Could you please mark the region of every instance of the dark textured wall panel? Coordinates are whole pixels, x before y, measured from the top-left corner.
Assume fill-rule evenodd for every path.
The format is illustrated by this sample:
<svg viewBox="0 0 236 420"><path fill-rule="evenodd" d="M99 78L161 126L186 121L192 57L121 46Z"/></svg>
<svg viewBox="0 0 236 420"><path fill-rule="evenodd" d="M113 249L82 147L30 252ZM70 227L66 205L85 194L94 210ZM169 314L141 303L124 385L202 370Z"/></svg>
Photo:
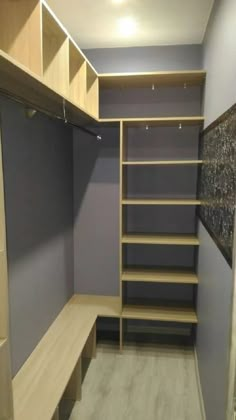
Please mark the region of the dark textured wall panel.
<svg viewBox="0 0 236 420"><path fill-rule="evenodd" d="M204 161L202 168L199 187L200 191L200 198L204 201L204 205L200 209L200 216L202 221L229 263L232 264L233 229L234 219L234 208L236 201L236 104L222 116L213 123L203 134L201 140L201 157Z"/></svg>

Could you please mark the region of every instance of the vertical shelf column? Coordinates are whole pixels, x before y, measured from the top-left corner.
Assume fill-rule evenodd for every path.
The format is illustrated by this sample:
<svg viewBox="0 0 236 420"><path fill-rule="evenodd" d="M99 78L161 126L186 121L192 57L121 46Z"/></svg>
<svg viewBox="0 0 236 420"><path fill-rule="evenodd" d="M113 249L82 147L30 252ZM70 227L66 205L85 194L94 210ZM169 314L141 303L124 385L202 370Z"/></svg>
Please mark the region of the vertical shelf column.
<svg viewBox="0 0 236 420"><path fill-rule="evenodd" d="M13 419L13 407L12 390L11 371L10 360L9 337L8 293L8 284L7 263L6 248L5 225L4 189L2 162L1 133L0 131L0 419Z"/></svg>

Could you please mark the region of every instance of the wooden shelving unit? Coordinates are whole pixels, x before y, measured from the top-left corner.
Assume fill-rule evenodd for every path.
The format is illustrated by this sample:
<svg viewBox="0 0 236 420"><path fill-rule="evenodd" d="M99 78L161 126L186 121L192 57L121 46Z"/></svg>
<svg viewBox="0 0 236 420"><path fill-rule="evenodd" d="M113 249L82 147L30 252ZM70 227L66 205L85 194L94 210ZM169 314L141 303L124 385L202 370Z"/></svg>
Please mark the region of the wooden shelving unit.
<svg viewBox="0 0 236 420"><path fill-rule="evenodd" d="M99 85L98 80L98 76L94 70L88 62L87 61L87 65L86 76L87 76L86 83L86 109L90 114L95 115L98 119L99 109L99 93L98 89Z"/></svg>
<svg viewBox="0 0 236 420"><path fill-rule="evenodd" d="M157 127L174 127L179 128L195 126L201 128L204 118L200 116L183 117L129 118L123 118L121 123L120 176L121 189L120 194L120 277L121 281L120 290L122 305L122 313L120 325L120 346L123 347L123 320L135 320L167 322L197 324L197 317L193 302L186 306L186 302L180 302L176 305L166 301L160 304L138 303L137 299L133 298L134 303L130 304L130 298L126 301L126 289L130 283L145 283L147 291L148 284L159 283L187 286L194 288L198 283L198 278L193 269L178 269L151 267L136 268L129 267L125 261L129 246L163 246L192 247L197 249L200 241L195 234L159 234L158 232L150 234L140 233L127 230L126 220L128 208L133 206L141 208L149 206L199 206L202 202L196 198L176 198L167 194L166 197L154 197L150 198L133 196L129 191L128 174L129 168L136 167L142 167L144 172L149 166L164 167L175 166L187 168L200 165L204 162L198 159L144 160L131 159L128 152L128 142L130 129L140 130L145 136L145 131ZM103 87L111 87L118 86L122 79L127 86L130 82L129 76L123 79L119 76L113 80L110 76L106 79L105 75L102 83ZM201 74L199 79L192 80L193 83L199 84L203 83L205 75ZM167 85L173 75L166 78L162 75L157 76ZM182 74L169 84L183 83ZM143 78L138 76L135 82L139 86L145 84ZM132 148L134 144L134 134L132 140ZM195 196L196 190L190 195ZM151 181L149 172L148 182ZM139 135L139 147L141 145ZM132 181L135 175L133 173Z"/></svg>

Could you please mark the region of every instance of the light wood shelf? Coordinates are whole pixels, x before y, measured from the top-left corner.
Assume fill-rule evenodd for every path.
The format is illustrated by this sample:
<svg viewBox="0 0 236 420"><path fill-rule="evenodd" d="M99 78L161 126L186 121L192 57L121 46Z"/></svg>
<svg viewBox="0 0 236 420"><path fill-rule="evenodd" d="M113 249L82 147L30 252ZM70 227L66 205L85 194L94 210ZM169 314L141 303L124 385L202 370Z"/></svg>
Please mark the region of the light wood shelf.
<svg viewBox="0 0 236 420"><path fill-rule="evenodd" d="M187 323L192 323L196 324L198 322L196 313L194 309L190 307L182 306L155 306L133 305L124 305L122 312L122 319L134 319L141 320L160 321L170 322Z"/></svg>
<svg viewBox="0 0 236 420"><path fill-rule="evenodd" d="M79 295L81 294L72 296L71 303L74 304L79 305L80 307L84 306L88 308L98 316L103 317L113 317L115 318L120 317L121 312L120 310L121 306L120 297L108 296L86 295Z"/></svg>
<svg viewBox="0 0 236 420"><path fill-rule="evenodd" d="M201 205L201 201L196 199L141 199L135 198L131 199L127 198L126 199L122 199L122 205L156 205L161 206L159 205L170 206L192 206Z"/></svg>
<svg viewBox="0 0 236 420"><path fill-rule="evenodd" d="M199 165L203 163L203 161L201 160L173 160L153 161L133 161L129 160L131 161L123 161L122 165L123 164L125 166L147 166L149 165L154 166L158 165L156 166L177 165Z"/></svg>
<svg viewBox="0 0 236 420"><path fill-rule="evenodd" d="M0 49L2 50L34 73L40 76L42 75L42 52L41 29L41 3L37 0L22 0L18 1L0 0Z"/></svg>
<svg viewBox="0 0 236 420"><path fill-rule="evenodd" d="M141 87L152 87L152 83L158 87L163 86L184 86L186 83L188 86L203 85L206 77L206 72L201 70L196 71L177 71L153 72L131 73L126 73L100 74L100 87L104 89L118 88Z"/></svg>
<svg viewBox="0 0 236 420"><path fill-rule="evenodd" d="M199 245L199 241L197 237L193 235L172 235L166 234L156 235L152 234L148 235L142 234L126 234L122 236L122 243L125 244L139 244L162 245L168 245L193 246L197 246Z"/></svg>
<svg viewBox="0 0 236 420"><path fill-rule="evenodd" d="M54 90L61 93L62 95L69 96L69 40L66 34L58 24L47 8L42 3L42 21L43 33L42 35L43 39L43 76L45 84Z"/></svg>
<svg viewBox="0 0 236 420"><path fill-rule="evenodd" d="M85 109L86 105L86 61L84 57L79 50L70 39L69 44L69 96L72 101L80 107Z"/></svg>
<svg viewBox="0 0 236 420"><path fill-rule="evenodd" d="M97 118L98 118L99 112L99 89L98 76L88 62L86 64L86 111L87 111L92 115Z"/></svg>
<svg viewBox="0 0 236 420"><path fill-rule="evenodd" d="M196 274L189 270L185 270L177 269L173 270L167 269L158 269L128 268L124 268L122 274L122 282L144 282L165 283L188 284L198 284L198 278Z"/></svg>
<svg viewBox="0 0 236 420"><path fill-rule="evenodd" d="M151 127L155 127L162 126L171 127L175 126L178 128L181 123L182 127L187 126L201 126L204 122L204 117L202 116L194 116L188 117L180 116L178 117L169 117L147 118L124 118L122 119L125 127L143 127L145 128L146 126ZM106 120L109 121L109 119Z"/></svg>

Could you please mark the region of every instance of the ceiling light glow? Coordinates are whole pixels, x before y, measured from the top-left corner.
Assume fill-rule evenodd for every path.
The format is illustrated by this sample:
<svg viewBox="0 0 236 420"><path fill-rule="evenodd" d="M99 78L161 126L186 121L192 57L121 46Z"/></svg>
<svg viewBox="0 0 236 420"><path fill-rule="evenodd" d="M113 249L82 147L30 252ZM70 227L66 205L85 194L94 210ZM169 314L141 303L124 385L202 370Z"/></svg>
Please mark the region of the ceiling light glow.
<svg viewBox="0 0 236 420"><path fill-rule="evenodd" d="M124 3L125 0L112 0L113 5L114 4L119 4L117 5Z"/></svg>
<svg viewBox="0 0 236 420"><path fill-rule="evenodd" d="M130 17L124 17L120 19L119 19L118 23L119 29L120 34L123 36L130 36L136 33L137 27L137 23L134 18Z"/></svg>

